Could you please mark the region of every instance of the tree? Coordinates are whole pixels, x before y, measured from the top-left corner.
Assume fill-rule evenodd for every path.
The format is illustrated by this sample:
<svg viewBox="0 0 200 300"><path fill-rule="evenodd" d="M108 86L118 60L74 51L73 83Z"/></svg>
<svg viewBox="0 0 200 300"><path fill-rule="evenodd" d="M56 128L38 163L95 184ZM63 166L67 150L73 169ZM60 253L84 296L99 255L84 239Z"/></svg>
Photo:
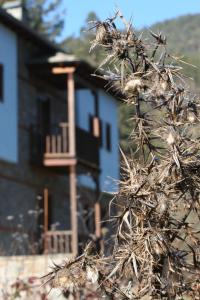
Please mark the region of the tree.
<svg viewBox="0 0 200 300"><path fill-rule="evenodd" d="M169 37L168 42L168 48L175 53L180 53L185 55L185 60L194 65L198 67L196 69L188 65L184 66L186 74L194 79L193 83L194 89L198 90L200 81L199 69L200 63L198 51L199 47L199 28L197 25L199 21L199 14L191 16L183 16L176 19L153 25L150 29L155 32L165 28L165 31ZM98 16L93 12L88 14L88 15L83 26L80 31L80 35L76 38L72 36L66 39L62 42L62 46L68 51L73 53L80 59L84 58L90 63L96 66L101 62L103 55L100 48L96 48L96 52L89 53L90 42L93 38L94 34L95 33L87 30L93 25L89 23L93 20L99 20ZM133 144L129 138L132 130L129 120L133 113L133 108L126 105L124 105L119 107L120 125L120 144L123 150L127 155L130 151L130 144ZM137 33L138 35L142 34L148 38L149 29L145 28ZM189 43L184 43L186 39Z"/></svg>
<svg viewBox="0 0 200 300"><path fill-rule="evenodd" d="M200 286L199 282L200 270L199 246L200 242L199 230L200 208L200 161L199 136L194 136L194 129L200 124L199 115L200 100L187 91L179 60L168 53L166 38L160 34L150 33L154 41L144 41L138 37L130 24L126 22L119 11L115 16L103 22L96 22L96 37L92 44L92 49L99 45L106 50L106 56L101 65L104 70L105 78L110 78L110 82L120 88L125 102L134 107L132 139L137 148L129 160L122 152L124 162L120 190L111 204L117 203L118 215L113 217L116 227L113 251L109 257L97 253L88 245L81 256L75 258L61 267L57 266L49 275L53 286L68 290L73 289L78 290L90 283L98 283L97 287L101 290L102 296L108 299L151 299L155 300L199 299L200 293ZM119 32L114 22L119 17L123 22L126 29L124 33ZM110 64L110 68L105 68L106 64Z"/></svg>
<svg viewBox="0 0 200 300"><path fill-rule="evenodd" d="M64 26L63 11L58 11L62 2L62 0L50 0L52 1L44 0L22 0L21 2L25 9L27 16L27 20L29 24L32 29L38 32L45 37L49 39L53 40L60 35ZM4 0L1 2L1 6L8 1Z"/></svg>
<svg viewBox="0 0 200 300"><path fill-rule="evenodd" d="M84 25L81 27L79 36L77 37L71 36L62 41L61 46L67 51L72 53L77 56L77 58L83 59L83 58L88 61L88 62L96 67L101 60L102 58L102 52L100 48L96 49L96 51L91 53L89 53L90 44L92 39L94 38L95 34L94 30L89 30L92 28L93 24L92 22L96 20L99 20L98 16L93 12L90 12L86 18Z"/></svg>

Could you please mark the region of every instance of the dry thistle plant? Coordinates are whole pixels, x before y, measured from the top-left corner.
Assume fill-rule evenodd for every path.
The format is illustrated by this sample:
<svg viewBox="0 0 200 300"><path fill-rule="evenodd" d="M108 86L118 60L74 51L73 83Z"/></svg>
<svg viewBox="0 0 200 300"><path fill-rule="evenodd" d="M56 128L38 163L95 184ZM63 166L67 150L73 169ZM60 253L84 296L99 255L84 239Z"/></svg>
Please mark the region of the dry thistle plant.
<svg viewBox="0 0 200 300"><path fill-rule="evenodd" d="M109 81L120 93L127 104L135 106L135 114L132 118L133 126L131 138L136 146L136 150L129 159L122 154L124 161L120 190L111 204L118 206L118 215L113 218L116 223L116 232L112 254L108 257L95 254L88 245L82 255L62 266L57 266L48 276L53 286L72 291L81 289L89 282L96 285L106 299L200 299L200 264L198 250L200 243L199 235L200 201L200 154L199 150L200 140L195 134L198 128L199 121L198 112L200 103L198 98L193 96L188 92L181 66L183 61L169 54L167 50L167 39L161 35L150 32L150 40L144 40L137 36L133 28L123 17L119 11L115 16L103 22L93 23L96 30L96 39L92 42L91 51L97 46L105 49L106 56L100 66L101 75L97 75ZM126 27L123 32L117 29L115 22L118 17Z"/></svg>

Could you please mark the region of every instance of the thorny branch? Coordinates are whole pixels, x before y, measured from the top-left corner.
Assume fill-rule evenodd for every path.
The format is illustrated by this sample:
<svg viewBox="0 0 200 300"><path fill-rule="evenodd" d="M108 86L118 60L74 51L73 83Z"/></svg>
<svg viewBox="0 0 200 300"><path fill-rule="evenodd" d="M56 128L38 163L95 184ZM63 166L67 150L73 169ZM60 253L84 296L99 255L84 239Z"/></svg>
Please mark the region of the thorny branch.
<svg viewBox="0 0 200 300"><path fill-rule="evenodd" d="M104 48L106 55L99 67L101 75L97 71L95 75L110 81L110 85L116 89L127 103L135 107L135 114L130 121L134 123L131 138L137 147L131 158L127 158L122 154L124 161L119 192L112 203L116 202L118 207L122 207L114 219L117 225L113 253L108 257L95 254L87 248L83 255L66 264L62 267L57 267L49 274L50 280L54 286L69 290L75 290L84 287L87 281L98 284L98 288L107 299L143 299L144 295L151 299L192 299L200 299L199 269L200 265L198 249L200 244L198 227L200 215L199 209L200 203L200 158L199 147L200 139L196 134L199 122L199 99L187 91L181 65L182 61L169 54L167 50L167 40L163 35L150 32L150 40L144 40L137 36L133 28L124 18L121 13L117 12L114 17L102 22L94 22L93 26L96 30L96 37L91 46L91 50L100 47ZM125 26L123 33L117 29L115 22L117 18L121 19Z"/></svg>

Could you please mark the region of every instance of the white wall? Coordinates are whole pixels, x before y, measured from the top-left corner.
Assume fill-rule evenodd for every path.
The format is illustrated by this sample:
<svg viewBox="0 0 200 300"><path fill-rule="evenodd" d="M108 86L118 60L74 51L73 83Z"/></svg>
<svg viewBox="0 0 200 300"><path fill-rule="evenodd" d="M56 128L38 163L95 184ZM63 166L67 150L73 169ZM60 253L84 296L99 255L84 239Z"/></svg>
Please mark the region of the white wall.
<svg viewBox="0 0 200 300"><path fill-rule="evenodd" d="M4 97L3 102L0 102L0 159L12 162L17 162L18 158L18 136L17 131L18 127L17 120L17 100L18 96L17 91L17 38L15 34L4 26L0 24L0 64L3 64L4 70L4 88L3 86L4 93Z"/></svg>
<svg viewBox="0 0 200 300"><path fill-rule="evenodd" d="M0 299L5 299L5 292L11 292L11 285L17 281L17 279L23 280L24 282L28 282L29 279L35 277L35 282L31 284L29 280L29 286L33 288L27 290L20 293L20 297L17 299L24 300L41 300L41 296L40 293L44 292L48 293L48 300L63 300L67 298L63 296L62 297L60 289L53 289L48 285L43 288L45 282L40 278L46 274L51 271L54 264L59 264L63 261L65 261L72 258L70 254L64 254L41 255L23 256L0 256ZM13 294L13 288L12 291Z"/></svg>
<svg viewBox="0 0 200 300"><path fill-rule="evenodd" d="M103 144L100 150L100 165L101 171L100 180L100 190L107 192L112 192L116 191L117 187L113 179L119 179L119 141L118 130L117 101L112 97L107 94L102 90L98 90L99 102L99 116L102 121L103 129ZM94 97L90 90L87 90L78 90L76 93L76 124L81 128L89 132L89 116L90 114L94 115L95 111L94 102ZM106 149L105 140L105 131L106 123L109 123L111 126L111 137L112 149L110 152ZM95 185L93 181L90 177L85 175L82 175L78 178L79 184L95 189Z"/></svg>

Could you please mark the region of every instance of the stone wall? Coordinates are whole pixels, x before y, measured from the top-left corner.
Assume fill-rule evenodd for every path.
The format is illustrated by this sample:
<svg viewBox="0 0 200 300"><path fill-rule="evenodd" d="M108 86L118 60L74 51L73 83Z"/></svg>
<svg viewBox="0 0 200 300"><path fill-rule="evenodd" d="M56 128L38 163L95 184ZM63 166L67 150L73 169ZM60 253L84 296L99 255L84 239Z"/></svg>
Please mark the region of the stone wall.
<svg viewBox="0 0 200 300"><path fill-rule="evenodd" d="M23 256L16 256L8 257L0 257L0 299L4 299L3 297L3 293L10 293L12 290L11 285L15 283L19 279L26 283L28 282L30 289L28 293L26 291L22 291L20 299L25 300L39 300L44 299L38 296L45 290L48 294L48 300L59 300L66 299L61 294L60 290L53 290L50 292L50 286L43 287L41 286L42 282L39 278L48 273L52 269L49 267L53 266L53 263L60 264L70 258L64 254L60 254L58 255L53 255L49 256L45 255ZM10 297L5 299L11 299ZM34 282L31 284L32 280Z"/></svg>

